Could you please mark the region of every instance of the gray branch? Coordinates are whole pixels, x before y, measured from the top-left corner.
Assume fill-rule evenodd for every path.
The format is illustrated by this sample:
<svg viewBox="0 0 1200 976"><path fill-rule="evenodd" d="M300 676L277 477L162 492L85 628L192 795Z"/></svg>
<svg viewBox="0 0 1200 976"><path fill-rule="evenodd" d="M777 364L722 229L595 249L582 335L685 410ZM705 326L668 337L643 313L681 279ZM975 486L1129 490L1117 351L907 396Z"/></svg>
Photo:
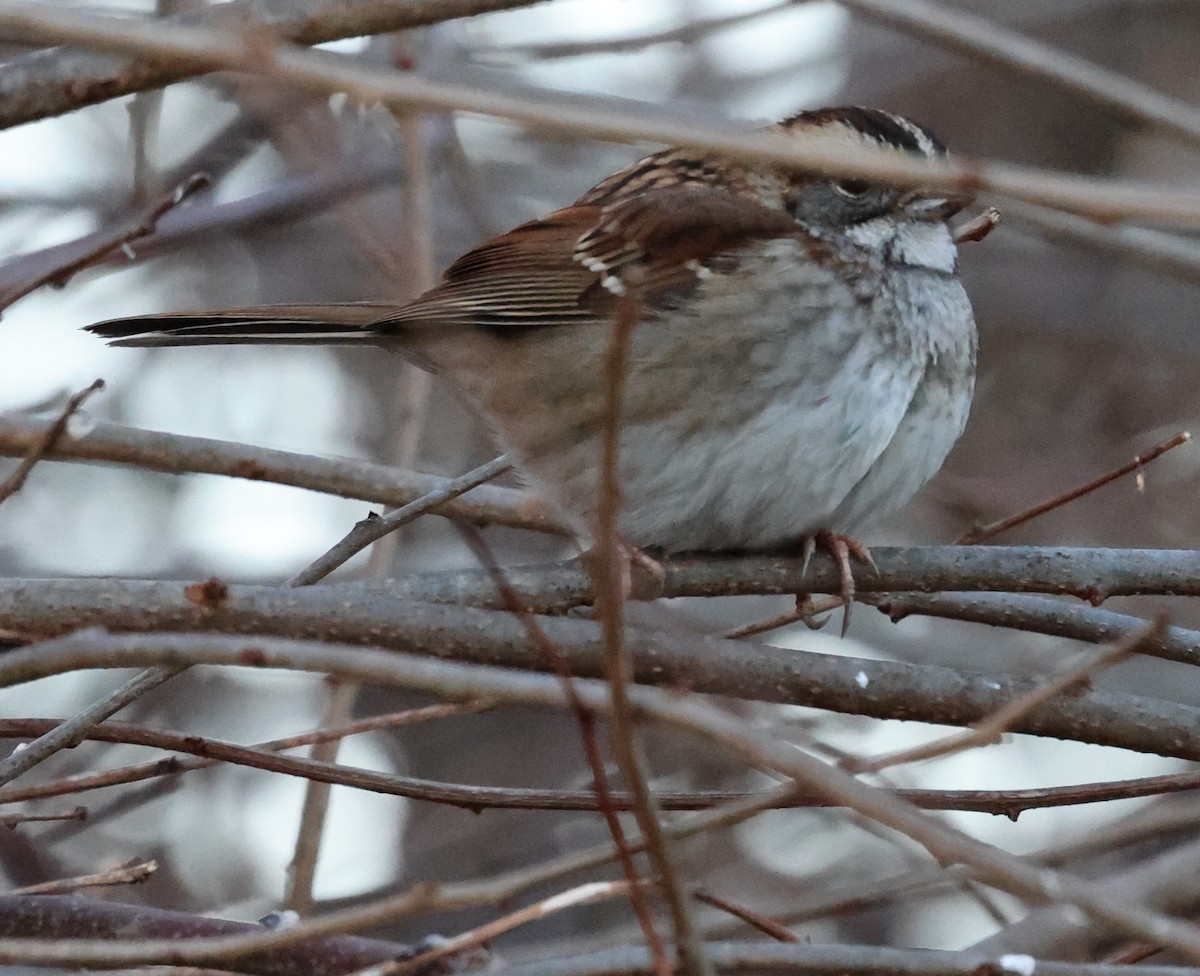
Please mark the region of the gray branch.
<svg viewBox="0 0 1200 976"><path fill-rule="evenodd" d="M157 88L206 72L203 66L163 61L129 59L60 47L35 52L0 66L0 129L52 116L128 94ZM488 12L530 6L542 0L234 0L213 10L188 13L164 19L164 23L177 25L241 23L267 29L282 40L307 46L340 39L407 29Z"/></svg>

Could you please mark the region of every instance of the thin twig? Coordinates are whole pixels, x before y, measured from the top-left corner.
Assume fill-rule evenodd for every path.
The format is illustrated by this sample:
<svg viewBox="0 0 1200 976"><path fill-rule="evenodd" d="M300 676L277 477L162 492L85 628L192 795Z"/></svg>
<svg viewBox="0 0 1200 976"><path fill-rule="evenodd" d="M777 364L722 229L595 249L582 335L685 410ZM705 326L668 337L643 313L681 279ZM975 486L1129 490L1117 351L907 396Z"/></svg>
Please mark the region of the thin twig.
<svg viewBox="0 0 1200 976"><path fill-rule="evenodd" d="M0 792L0 803L13 803L66 795L164 776L175 776L222 762L246 765L301 776L313 768L314 760L296 760L275 756L264 761L263 755L284 750L445 717L478 713L492 707L486 703L440 704L362 719L332 728L325 728L244 747L203 737L144 729L119 723L100 723L82 733L84 739L140 745L196 755L191 759L171 758L17 788L9 787ZM34 720L0 720L0 729L16 735L19 728L40 736L60 723ZM342 778L331 777L326 781L360 788L370 788L350 775ZM331 766L334 771L347 768Z"/></svg>
<svg viewBox="0 0 1200 976"><path fill-rule="evenodd" d="M114 252L129 247L133 242L153 235L161 217L199 191L209 186L209 177L203 173L196 173L188 177L173 189L139 213L91 242L89 250L74 256L65 264L48 266L26 281L15 284L0 294L0 312L45 284L58 288L64 287L76 273L103 260Z"/></svg>
<svg viewBox="0 0 1200 976"><path fill-rule="evenodd" d="M779 942L794 943L799 941L798 937L785 926L773 919L704 890L700 889L692 891L693 897L741 920Z"/></svg>
<svg viewBox="0 0 1200 976"><path fill-rule="evenodd" d="M1191 433L1184 431L1136 456L1129 462L1090 481L1083 485L1000 520L964 533L955 544L970 545L986 541L1007 530L1027 522L1054 509L1064 506L1128 474L1138 472L1138 491L1142 490L1141 473L1143 467L1166 453L1190 441Z"/></svg>
<svg viewBox="0 0 1200 976"><path fill-rule="evenodd" d="M22 824L31 822L86 821L88 812L86 807L78 806L69 812L36 814L29 813L0 815L0 827L12 829Z"/></svg>
<svg viewBox="0 0 1200 976"><path fill-rule="evenodd" d="M64 894L88 888L136 884L144 882L159 868L156 861L150 860L129 866L113 869L98 873L54 880L42 883L12 889L6 894L15 895L32 895Z"/></svg>
<svg viewBox="0 0 1200 976"><path fill-rule="evenodd" d="M478 49L473 52L476 57L509 59L522 58L538 61L572 58L597 54L637 53L651 46L675 43L694 44L715 33L790 9L797 5L795 0L784 1L749 11L691 21L676 27L626 37L567 42L521 43Z"/></svg>
<svg viewBox="0 0 1200 976"><path fill-rule="evenodd" d="M595 712L584 706L574 687L574 678L566 659L511 585L480 532L472 526L455 522L465 543L492 578L510 612L520 620L532 643L541 651L561 682L568 704L580 731L581 742L592 779L592 794L612 839L618 862L629 886L628 891L632 909L648 946L653 947L655 960L665 957L665 948L654 926L652 913L634 859L633 850L617 812L597 732Z"/></svg>
<svg viewBox="0 0 1200 976"><path fill-rule="evenodd" d="M452 480L398 509L380 516L373 514L356 524L347 536L285 584L290 587L302 587L319 581L369 545L445 503L509 471L512 464L502 455Z"/></svg>
<svg viewBox="0 0 1200 976"><path fill-rule="evenodd" d="M52 421L27 450L23 459L14 472L0 484L0 504L22 489L30 473L37 463L53 451L64 433L71 418L92 394L104 389L106 383L101 379L96 379L87 387L72 395L56 419Z"/></svg>
<svg viewBox="0 0 1200 976"><path fill-rule="evenodd" d="M1081 664L1065 669L1059 674L1014 699L973 725L969 731L948 736L929 743L867 759L844 760L838 765L853 773L878 772L896 765L925 760L995 743L1020 720L1035 709L1089 680L1092 674L1127 660L1146 642L1160 636L1166 625L1165 619L1161 618L1126 637L1099 656L1090 656Z"/></svg>
<svg viewBox="0 0 1200 976"><path fill-rule="evenodd" d="M625 643L624 605L627 580L632 569L625 564L629 558L620 539L618 525L622 501L620 451L625 386L632 334L642 311L636 302L622 298L617 301L605 365L606 401L601 433L600 461L594 536L597 602L600 614L604 668L610 695L610 740L613 756L634 799L634 813L671 916L681 967L686 976L711 976L678 873L649 788L635 731L635 719L627 691L634 678L632 661ZM665 953L655 953L656 976L670 976L673 970Z"/></svg>
<svg viewBox="0 0 1200 976"><path fill-rule="evenodd" d="M409 959L388 963L351 976L398 976L410 976L432 963L483 945L505 933L527 924L538 921L569 908L626 895L633 884L626 880L602 882L591 882L554 895L471 930L447 939L439 945Z"/></svg>
<svg viewBox="0 0 1200 976"><path fill-rule="evenodd" d="M840 0L842 5L859 14L971 58L1032 77L1084 97L1133 125L1155 128L1192 145L1200 145L1200 110L1186 102L1163 94L1131 78L1092 63L1078 55L1051 46L969 12L925 0Z"/></svg>
<svg viewBox="0 0 1200 976"><path fill-rule="evenodd" d="M59 751L71 747L81 741L84 732L178 674L183 669L170 666L157 666L146 670L71 718L11 754L0 762L0 786L6 784Z"/></svg>
<svg viewBox="0 0 1200 976"><path fill-rule="evenodd" d="M19 788L0 790L0 805L66 795L163 776L174 776L221 762L351 788L478 811L484 809L599 811L608 815L633 809L634 799L628 791L567 790L463 785L347 767L313 758L275 755L278 750L311 743L316 733L246 747L212 738L116 723L102 723L84 733L86 740L137 745L192 755L198 758L151 762ZM1025 789L997 790L956 790L890 789L894 795L923 809L980 812L1014 819L1027 810L1072 806L1200 790L1200 772L1183 772L1128 780ZM829 806L820 796L797 789L787 796L776 796L774 791L655 791L655 801L660 809L675 811L711 810L727 804L758 801L773 809L814 808ZM46 719L0 719L0 737L43 731L56 724ZM332 729L320 737L339 737L343 729ZM55 815L50 819L81 819L75 815Z"/></svg>
<svg viewBox="0 0 1200 976"><path fill-rule="evenodd" d="M312 887L315 878L330 793L329 784L310 779L306 786L295 847L288 873L285 906L303 916L313 907ZM359 690L358 683L336 682L331 689L322 723L324 727L344 724ZM341 736L313 744L311 755L313 761L334 765L337 758L337 746L343 741Z"/></svg>
<svg viewBox="0 0 1200 976"><path fill-rule="evenodd" d="M1002 221L1002 214L996 207L988 207L979 214L953 229L955 245L969 242L979 242L985 239Z"/></svg>

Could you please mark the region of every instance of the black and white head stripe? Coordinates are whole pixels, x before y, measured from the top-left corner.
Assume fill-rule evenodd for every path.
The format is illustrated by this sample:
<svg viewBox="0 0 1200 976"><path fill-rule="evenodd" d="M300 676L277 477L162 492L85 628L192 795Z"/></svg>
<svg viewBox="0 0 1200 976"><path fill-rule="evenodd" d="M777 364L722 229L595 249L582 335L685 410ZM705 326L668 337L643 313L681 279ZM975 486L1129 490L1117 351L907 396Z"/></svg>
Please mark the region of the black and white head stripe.
<svg viewBox="0 0 1200 976"><path fill-rule="evenodd" d="M929 130L903 117L876 109L853 106L828 108L799 113L782 122L783 127L804 126L817 128L841 125L885 146L930 158L946 155L945 145Z"/></svg>

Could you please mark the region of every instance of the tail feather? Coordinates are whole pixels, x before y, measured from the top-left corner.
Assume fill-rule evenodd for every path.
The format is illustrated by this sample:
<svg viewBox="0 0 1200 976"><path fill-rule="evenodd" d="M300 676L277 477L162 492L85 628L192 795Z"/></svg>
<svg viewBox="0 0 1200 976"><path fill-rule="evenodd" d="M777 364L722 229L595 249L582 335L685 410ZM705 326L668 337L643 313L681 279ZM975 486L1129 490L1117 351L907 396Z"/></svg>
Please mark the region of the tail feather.
<svg viewBox="0 0 1200 976"><path fill-rule="evenodd" d="M365 302L319 305L279 305L211 312L173 313L114 319L87 326L85 330L111 341L109 345L142 347L232 344L344 344L351 345L374 341L381 334L371 327L395 312L395 304Z"/></svg>

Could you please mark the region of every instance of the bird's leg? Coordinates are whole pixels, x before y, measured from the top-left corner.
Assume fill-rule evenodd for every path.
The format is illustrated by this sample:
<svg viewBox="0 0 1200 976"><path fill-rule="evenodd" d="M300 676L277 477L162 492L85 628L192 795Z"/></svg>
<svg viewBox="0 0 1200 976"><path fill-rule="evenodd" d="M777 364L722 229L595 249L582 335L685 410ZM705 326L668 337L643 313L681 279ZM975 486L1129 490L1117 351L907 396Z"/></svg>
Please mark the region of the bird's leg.
<svg viewBox="0 0 1200 976"><path fill-rule="evenodd" d="M828 553L839 566L841 584L840 595L844 603L844 613L841 633L844 637L848 629L856 587L851 565L851 558L869 567L877 575L878 569L868 548L860 542L848 536L837 534L829 530L820 530L803 536L801 578L806 574L812 555L819 548Z"/></svg>

